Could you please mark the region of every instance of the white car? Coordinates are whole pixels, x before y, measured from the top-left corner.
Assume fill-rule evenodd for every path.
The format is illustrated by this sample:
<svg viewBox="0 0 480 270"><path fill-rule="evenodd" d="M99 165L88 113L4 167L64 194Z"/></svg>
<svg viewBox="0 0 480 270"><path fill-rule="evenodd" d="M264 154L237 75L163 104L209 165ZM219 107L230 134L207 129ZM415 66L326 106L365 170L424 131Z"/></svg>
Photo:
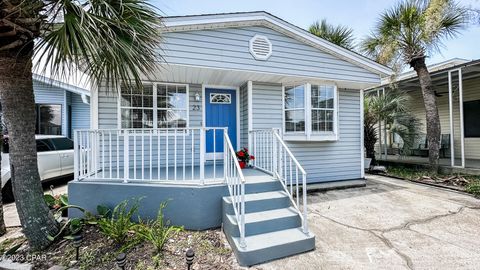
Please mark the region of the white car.
<svg viewBox="0 0 480 270"><path fill-rule="evenodd" d="M37 154L39 173L42 182L45 181L72 175L74 170L74 144L72 140L63 136L47 135L36 135ZM2 196L4 201L13 201L12 184L10 180L11 176L10 172L8 138L4 138L4 151L1 154L2 161L1 168L1 177Z"/></svg>

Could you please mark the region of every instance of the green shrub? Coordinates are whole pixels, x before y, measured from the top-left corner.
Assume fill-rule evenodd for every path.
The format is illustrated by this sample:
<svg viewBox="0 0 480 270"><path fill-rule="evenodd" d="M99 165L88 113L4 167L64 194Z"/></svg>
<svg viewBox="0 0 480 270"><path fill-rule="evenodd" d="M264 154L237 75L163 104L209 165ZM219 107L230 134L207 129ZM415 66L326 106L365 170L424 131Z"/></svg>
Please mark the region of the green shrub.
<svg viewBox="0 0 480 270"><path fill-rule="evenodd" d="M68 198L67 194L52 195L50 194L44 194L44 199L46 203L50 209L54 209L56 210L62 207L69 205L68 200Z"/></svg>
<svg viewBox="0 0 480 270"><path fill-rule="evenodd" d="M127 238L132 230L135 224L132 220L132 218L138 211L140 199L137 199L129 209L129 201L127 200L123 201L116 206L112 211L111 215L104 216L98 220L99 230L105 235L113 240L118 244L124 244L127 242Z"/></svg>
<svg viewBox="0 0 480 270"><path fill-rule="evenodd" d="M480 181L474 181L467 185L466 190L468 192L476 196L480 196Z"/></svg>
<svg viewBox="0 0 480 270"><path fill-rule="evenodd" d="M166 221L163 214L163 211L166 206L166 202L160 204L158 214L156 220L144 222L140 221L140 224L136 225L134 229L138 239L141 241L149 241L155 248L158 254L160 254L166 242L169 238L173 236L177 233L183 230L183 227L174 226L170 226L169 221Z"/></svg>

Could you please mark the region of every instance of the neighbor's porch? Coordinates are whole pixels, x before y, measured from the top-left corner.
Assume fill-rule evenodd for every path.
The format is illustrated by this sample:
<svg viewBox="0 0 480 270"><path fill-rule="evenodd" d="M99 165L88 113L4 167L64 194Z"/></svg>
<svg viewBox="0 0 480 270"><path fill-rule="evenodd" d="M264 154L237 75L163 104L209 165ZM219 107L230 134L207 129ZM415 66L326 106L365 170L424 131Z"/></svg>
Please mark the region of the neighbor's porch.
<svg viewBox="0 0 480 270"><path fill-rule="evenodd" d="M441 132L440 164L443 168L460 172L467 172L471 169L480 169L480 130L477 123L478 113L480 109L480 93L477 89L480 85L480 62L475 61L432 72L431 77L437 99L437 104L440 117ZM428 164L428 144L426 140L426 129L425 108L417 76L413 76L398 82L398 89L406 92L410 97L410 105L409 110L419 119L421 124L420 133L411 147L405 150L403 140L398 136L390 132L384 123L379 123L379 143L376 147L377 159L394 163L417 164L421 165ZM386 86L367 91L368 94L381 95L390 89Z"/></svg>

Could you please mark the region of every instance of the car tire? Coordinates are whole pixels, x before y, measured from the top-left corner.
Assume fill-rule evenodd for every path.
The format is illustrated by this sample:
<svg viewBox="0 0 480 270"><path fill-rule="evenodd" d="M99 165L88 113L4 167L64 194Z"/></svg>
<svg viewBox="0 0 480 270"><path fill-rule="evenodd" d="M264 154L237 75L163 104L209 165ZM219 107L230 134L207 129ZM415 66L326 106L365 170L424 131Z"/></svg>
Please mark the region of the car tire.
<svg viewBox="0 0 480 270"><path fill-rule="evenodd" d="M12 186L12 183L10 179L4 186L2 190L2 199L3 203L9 203L14 202L15 199L14 198Z"/></svg>

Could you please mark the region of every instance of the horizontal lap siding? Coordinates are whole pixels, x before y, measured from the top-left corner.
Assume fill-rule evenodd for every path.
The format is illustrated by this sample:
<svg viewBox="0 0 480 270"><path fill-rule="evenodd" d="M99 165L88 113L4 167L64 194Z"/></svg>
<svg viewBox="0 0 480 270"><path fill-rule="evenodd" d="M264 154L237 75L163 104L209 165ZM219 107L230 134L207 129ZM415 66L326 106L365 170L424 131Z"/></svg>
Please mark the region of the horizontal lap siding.
<svg viewBox="0 0 480 270"><path fill-rule="evenodd" d="M361 177L360 140L360 91L356 90L339 89L339 140L334 142L316 142L312 141L298 142L287 141L287 144L297 159L307 172L307 179L309 183L335 181L340 180L357 179ZM282 128L282 86L279 84L270 84L254 83L253 90L253 129Z"/></svg>
<svg viewBox="0 0 480 270"><path fill-rule="evenodd" d="M67 109L66 111L67 102L65 90L61 88L34 80L33 82L33 86L35 98L35 104L53 104L62 105L62 135L67 135Z"/></svg>
<svg viewBox="0 0 480 270"><path fill-rule="evenodd" d="M162 47L166 63L218 68L246 70L269 73L295 75L337 80L348 80L368 82L378 82L378 76L362 68L275 31L265 27L243 27L241 28L229 28L213 30L205 30L165 33ZM256 34L266 35L273 45L273 53L267 61L256 61L249 51L249 40Z"/></svg>
<svg viewBox="0 0 480 270"><path fill-rule="evenodd" d="M72 118L72 128L71 126L72 131L79 129L89 129L90 127L90 105L88 104L83 103L83 101L80 95L72 93L71 96Z"/></svg>
<svg viewBox="0 0 480 270"><path fill-rule="evenodd" d="M437 97L438 107L440 117L441 129L442 134L450 134L449 104L448 93L448 85L435 88L438 92L444 93L442 97ZM422 124L421 132L426 133L426 114L421 91L419 88L417 91L409 92L411 99L410 104L412 112L418 117ZM461 143L460 132L460 119L458 95L458 89L454 94L453 106L454 128L454 134L455 154L456 158L460 158L461 153L460 147ZM463 98L464 102L476 100L480 100L480 78L465 80L463 82ZM468 159L480 159L480 138L465 138L465 157ZM455 89L458 84L454 84Z"/></svg>
<svg viewBox="0 0 480 270"><path fill-rule="evenodd" d="M109 90L104 87L100 89L98 96L98 121L99 129L115 129L119 128L118 123L118 95L113 90ZM198 127L202 126L202 118L201 101L195 101L195 93L202 94L202 89L201 85L193 84L189 84L189 127ZM199 106L200 110L195 111L191 109L195 105Z"/></svg>
<svg viewBox="0 0 480 270"><path fill-rule="evenodd" d="M112 91L108 91L106 88L101 88L98 95L99 119L99 129L118 129L118 95ZM201 85L189 84L189 127L202 127L202 108L201 110L202 101L195 101L195 93L202 94L202 89ZM157 136L152 136L152 144L150 144L150 135L143 136L145 145L144 158L144 164L149 167L151 161L154 167L158 166L158 140ZM175 148L173 130L168 137L169 157L169 166L174 166L174 150ZM166 165L166 138L163 134L160 138L160 164L162 167ZM142 158L142 136L136 135L136 151L137 168L141 166ZM177 136L177 165L182 167L183 161L183 137ZM191 164L191 135L187 135L185 143L185 162L187 166ZM195 151L194 162L198 164L200 147L199 144L199 131L195 129L194 140L194 149ZM129 141L129 151L130 167L133 168L134 148L134 139L132 134ZM120 167L123 167L124 158L123 153L123 142L124 137L120 135L120 145L121 149L119 151ZM109 162L109 136L107 135L105 141L105 159L107 165ZM116 135L112 136L113 165L116 165ZM192 110L194 105L199 106L200 110ZM217 136L224 135L219 131L217 131ZM152 151L152 158L150 161L150 148Z"/></svg>

